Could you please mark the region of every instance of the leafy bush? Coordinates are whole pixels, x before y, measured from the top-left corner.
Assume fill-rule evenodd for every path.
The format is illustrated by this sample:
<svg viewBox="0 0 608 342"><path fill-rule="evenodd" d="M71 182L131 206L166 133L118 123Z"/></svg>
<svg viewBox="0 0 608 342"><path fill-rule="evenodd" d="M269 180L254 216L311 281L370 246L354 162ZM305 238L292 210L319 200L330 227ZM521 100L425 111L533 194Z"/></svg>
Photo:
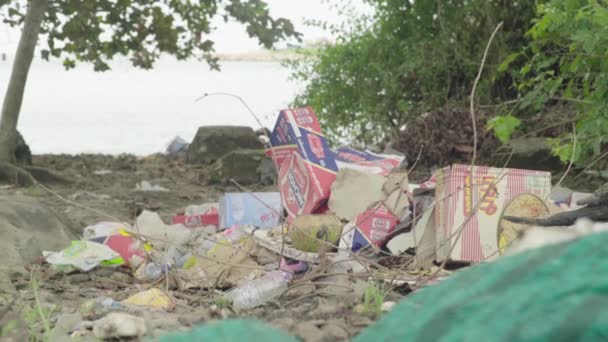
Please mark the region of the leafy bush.
<svg viewBox="0 0 608 342"><path fill-rule="evenodd" d="M501 70L511 70L510 74L516 79L517 88L522 97L517 110L521 115L531 109L532 113L559 101L572 103L577 114L573 119L576 124L577 149L573 160L578 163L588 163L591 159L599 156L608 141L608 62L608 2L596 0L553 0L548 3L539 5L537 11L538 17L527 34L530 43L521 51L509 56L502 64ZM572 133L551 141L555 153L564 161L570 160L572 156L574 137ZM524 65L520 68L512 68L516 64Z"/></svg>
<svg viewBox="0 0 608 342"><path fill-rule="evenodd" d="M293 77L308 84L296 98L295 105L311 105L317 110L325 129L332 139L353 139L365 143L375 143L391 135L410 119L417 117L426 112L449 104L466 102L489 36L499 22L504 21L503 29L496 39L487 61L487 69L477 94L480 101L486 104L516 96L510 74L504 73L499 76L495 71L499 62L525 45L524 33L530 28L537 1L475 0L414 1L392 0L366 1L375 10L372 15L355 17L350 21L349 29L340 31L337 44L321 48L317 57L293 64Z"/></svg>

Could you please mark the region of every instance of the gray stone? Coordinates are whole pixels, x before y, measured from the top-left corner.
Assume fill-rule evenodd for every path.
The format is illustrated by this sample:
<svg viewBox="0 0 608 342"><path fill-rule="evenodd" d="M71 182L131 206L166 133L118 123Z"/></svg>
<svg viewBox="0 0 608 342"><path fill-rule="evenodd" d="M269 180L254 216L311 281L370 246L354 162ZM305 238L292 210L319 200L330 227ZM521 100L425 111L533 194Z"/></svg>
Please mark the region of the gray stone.
<svg viewBox="0 0 608 342"><path fill-rule="evenodd" d="M22 135L17 131L17 142L15 152L15 158L17 163L23 165L32 165L32 156L31 151L29 147L25 141Z"/></svg>
<svg viewBox="0 0 608 342"><path fill-rule="evenodd" d="M513 150L513 154L509 162L508 167L513 168L548 171L562 170L563 165L559 159L552 154L551 148L548 143L546 138L538 137L534 137L530 138L517 138L512 140L509 145ZM504 153L503 155L506 159L509 153Z"/></svg>
<svg viewBox="0 0 608 342"><path fill-rule="evenodd" d="M70 241L77 238L77 231L71 227L66 219L59 216L53 211L33 198L18 196L0 196L0 230L2 234L0 241L0 248L4 265L23 266L42 257L42 250L59 251L69 246ZM6 277L6 274L0 273L0 277Z"/></svg>
<svg viewBox="0 0 608 342"><path fill-rule="evenodd" d="M332 322L329 322L324 326L322 330L326 340L335 341L344 341L348 340L349 336L348 331L345 329L344 324L340 324Z"/></svg>
<svg viewBox="0 0 608 342"><path fill-rule="evenodd" d="M300 338L306 342L317 342L323 340L323 334L319 328L312 322L304 322L297 324L294 330L295 334Z"/></svg>
<svg viewBox="0 0 608 342"><path fill-rule="evenodd" d="M188 148L187 155L187 162L193 164L211 164L227 154L240 149L263 149L263 146L257 137L253 129L249 127L237 126L205 126L200 127L194 139Z"/></svg>
<svg viewBox="0 0 608 342"><path fill-rule="evenodd" d="M244 149L231 152L218 160L211 168L209 175L211 181L218 183L229 183L231 179L233 179L240 184L245 185L257 184L260 180L259 169L261 163L264 158L264 150L246 150Z"/></svg>
<svg viewBox="0 0 608 342"><path fill-rule="evenodd" d="M259 167L259 171L260 183L265 186L267 186L275 184L278 176L277 170L272 159L266 157L262 159Z"/></svg>

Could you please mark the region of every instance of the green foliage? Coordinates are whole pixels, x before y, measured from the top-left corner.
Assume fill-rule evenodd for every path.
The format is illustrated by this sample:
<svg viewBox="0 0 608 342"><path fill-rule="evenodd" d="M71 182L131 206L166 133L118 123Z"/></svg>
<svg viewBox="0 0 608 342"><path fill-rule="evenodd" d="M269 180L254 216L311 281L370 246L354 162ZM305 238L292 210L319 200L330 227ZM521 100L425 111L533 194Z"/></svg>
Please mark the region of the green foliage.
<svg viewBox="0 0 608 342"><path fill-rule="evenodd" d="M526 48L521 51L521 58L526 61L520 69L510 72L517 81L517 86L522 96L520 110L528 109L539 110L558 101L565 101L573 104L577 112L575 119L578 146L574 160L577 163L584 163L599 155L608 141L608 63L608 2L599 0L554 0L538 7L538 17L527 35L530 41ZM555 154L565 161L569 161L572 156L574 134L569 134L551 141ZM514 62L506 60L507 64Z"/></svg>
<svg viewBox="0 0 608 342"><path fill-rule="evenodd" d="M428 1L383 0L366 2L375 9L371 16L355 16L345 30L335 28L339 36L336 44L322 47L316 57L292 64L292 77L308 84L295 100L296 105L311 105L317 110L324 128L332 139L353 138L359 142L370 143L377 142L396 131L409 120L429 111L446 105L466 103L488 39L497 24L504 20L504 26L494 43L487 61L487 68L477 93L480 102L491 103L496 99L505 99L515 95L514 89L510 88L511 80L509 75L497 76L496 67L505 57L519 50L525 42L524 34L530 27L537 1L456 0Z"/></svg>
<svg viewBox="0 0 608 342"><path fill-rule="evenodd" d="M521 120L511 115L504 116L498 116L492 119L488 123L488 129L493 130L495 134L499 139L503 143L508 143L515 129L521 125Z"/></svg>
<svg viewBox="0 0 608 342"><path fill-rule="evenodd" d="M369 314L373 314L375 317L379 317L382 312L382 305L385 300L385 294L379 287L374 284L370 283L365 289L364 296L364 301L363 305L364 311Z"/></svg>
<svg viewBox="0 0 608 342"><path fill-rule="evenodd" d="M270 17L267 6L263 0L235 0L225 1L213 0L189 1L167 0L160 1L138 0L59 0L50 2L43 24L42 31L47 46L41 52L42 57L47 60L51 57L60 58L67 69L72 68L79 62L92 62L96 71L104 71L109 69L108 61L118 55L128 56L135 66L147 69L152 68L155 61L164 53L173 55L181 60L193 57L207 61L212 68L218 68L217 58L213 56L214 42L206 38L213 30L211 20L216 16L222 16L226 21L233 19L244 24L249 35L258 38L259 42L266 47L270 47L277 41L293 37L299 39L300 35L289 21L281 18L277 19ZM0 17L4 17L4 22L14 26L19 25L23 22L27 2L23 0L0 0Z"/></svg>

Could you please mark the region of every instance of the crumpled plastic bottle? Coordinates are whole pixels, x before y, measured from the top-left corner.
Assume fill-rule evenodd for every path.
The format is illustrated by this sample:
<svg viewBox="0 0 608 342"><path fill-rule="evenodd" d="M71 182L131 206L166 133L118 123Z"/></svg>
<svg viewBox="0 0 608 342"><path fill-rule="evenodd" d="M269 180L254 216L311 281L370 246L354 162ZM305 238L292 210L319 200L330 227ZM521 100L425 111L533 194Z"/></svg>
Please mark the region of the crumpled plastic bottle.
<svg viewBox="0 0 608 342"><path fill-rule="evenodd" d="M291 273L282 271L273 271L260 278L256 279L234 289L225 294L224 298L232 302L233 309L237 311L251 309L260 306L282 294L288 287L289 282L293 276Z"/></svg>

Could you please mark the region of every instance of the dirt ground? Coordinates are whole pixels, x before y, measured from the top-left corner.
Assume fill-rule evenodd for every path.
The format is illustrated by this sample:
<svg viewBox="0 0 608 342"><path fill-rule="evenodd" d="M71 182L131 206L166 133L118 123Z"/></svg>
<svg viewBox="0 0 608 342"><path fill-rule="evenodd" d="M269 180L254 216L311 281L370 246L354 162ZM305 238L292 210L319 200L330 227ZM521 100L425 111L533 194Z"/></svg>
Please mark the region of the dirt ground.
<svg viewBox="0 0 608 342"><path fill-rule="evenodd" d="M183 330L211 321L231 317L251 317L265 321L307 341L324 341L347 340L374 321L377 313L369 311L369 303L364 306L364 293L369 291L368 280L349 276L315 277L300 276L293 281L296 285L280 298L263 307L237 315L217 301L218 291L195 290L177 291L169 281L153 284L138 282L131 274L130 270L101 268L88 273L64 274L55 272L46 265L39 264L28 267L35 273L15 272L10 278L17 292L0 307L0 318L4 328L1 339L17 341L27 340L27 336L40 336L45 330L54 329L53 341L67 338L67 332L80 320L94 320L102 317L110 310L90 304L92 300L108 297L118 301L154 286L168 290L177 305L172 312L144 310L133 313L145 318L149 337L157 337L167 332ZM16 194L35 197L59 213L67 216L74 226L83 228L100 221L109 221L107 217L82 207L93 208L124 222L132 222L142 209L157 211L166 223L170 223L170 218L189 204L198 204L217 201L222 192L241 191L237 186L226 184L206 184L204 169L186 165L182 159L156 155L142 158L126 155L115 157L96 155L45 155L33 157L34 165L50 169L69 182L49 183L49 188L78 206L66 202L38 187L24 188L2 188L2 194ZM168 192L141 192L135 190L137 182L145 181L167 188ZM407 284L385 295L382 301L396 301L409 292ZM274 189L253 186L247 189L265 191ZM35 274L34 283L31 274Z"/></svg>

